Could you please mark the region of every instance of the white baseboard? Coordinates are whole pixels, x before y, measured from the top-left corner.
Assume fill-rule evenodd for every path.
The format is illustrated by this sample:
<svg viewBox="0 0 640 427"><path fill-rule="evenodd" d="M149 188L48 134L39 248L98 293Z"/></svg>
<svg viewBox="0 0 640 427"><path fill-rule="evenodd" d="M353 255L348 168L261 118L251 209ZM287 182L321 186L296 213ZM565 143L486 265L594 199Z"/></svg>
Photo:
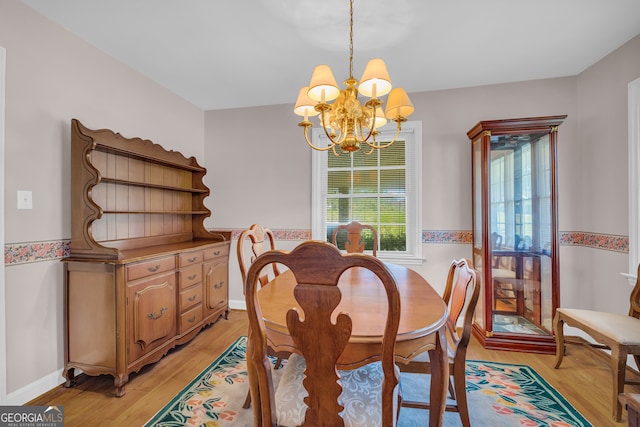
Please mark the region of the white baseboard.
<svg viewBox="0 0 640 427"><path fill-rule="evenodd" d="M231 309L244 310L246 311L246 302L243 300L229 300L229 308Z"/></svg>
<svg viewBox="0 0 640 427"><path fill-rule="evenodd" d="M67 380L62 375L62 369L61 369L46 376L18 390L7 394L6 405L22 405L55 388Z"/></svg>

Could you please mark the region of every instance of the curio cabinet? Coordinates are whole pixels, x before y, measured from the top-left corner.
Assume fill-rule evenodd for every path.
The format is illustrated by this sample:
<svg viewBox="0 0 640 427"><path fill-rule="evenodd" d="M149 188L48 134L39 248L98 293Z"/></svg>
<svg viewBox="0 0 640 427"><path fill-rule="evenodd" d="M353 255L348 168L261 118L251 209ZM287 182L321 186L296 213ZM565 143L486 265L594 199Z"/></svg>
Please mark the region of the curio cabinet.
<svg viewBox="0 0 640 427"><path fill-rule="evenodd" d="M480 121L467 133L472 145L473 249L473 262L481 288L481 296L476 309L474 335L487 348L546 353L555 353L552 320L559 303L559 286L557 180L557 156L558 130L566 115L517 119Z"/></svg>

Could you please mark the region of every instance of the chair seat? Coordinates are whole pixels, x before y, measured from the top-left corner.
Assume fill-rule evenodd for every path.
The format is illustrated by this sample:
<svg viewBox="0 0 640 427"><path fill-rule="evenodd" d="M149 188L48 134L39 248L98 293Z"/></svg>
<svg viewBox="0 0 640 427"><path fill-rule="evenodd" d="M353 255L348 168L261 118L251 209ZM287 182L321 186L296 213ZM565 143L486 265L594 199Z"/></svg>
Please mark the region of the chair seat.
<svg viewBox="0 0 640 427"><path fill-rule="evenodd" d="M591 329L599 332L610 339L624 345L640 345L640 319L626 315L620 314L580 309L562 308L558 308L557 311L567 318L572 319Z"/></svg>
<svg viewBox="0 0 640 427"><path fill-rule="evenodd" d="M426 363L430 363L429 351L426 351L421 353L411 360L411 362ZM455 355L455 350L451 347L450 343L447 348L448 355L448 359L449 363L453 363Z"/></svg>
<svg viewBox="0 0 640 427"><path fill-rule="evenodd" d="M366 427L381 426L382 408L381 396L382 382L384 377L381 362L374 362L353 370L339 371L340 379L343 389L338 402L345 407L341 415L345 422L345 427ZM303 424L307 407L303 400L308 395L302 383L306 366L306 360L301 355L293 354L288 360L282 372L275 395L275 400L278 425L289 427L298 426ZM397 414L398 388L397 386L394 393L394 414ZM399 371L396 366L397 374L399 378Z"/></svg>

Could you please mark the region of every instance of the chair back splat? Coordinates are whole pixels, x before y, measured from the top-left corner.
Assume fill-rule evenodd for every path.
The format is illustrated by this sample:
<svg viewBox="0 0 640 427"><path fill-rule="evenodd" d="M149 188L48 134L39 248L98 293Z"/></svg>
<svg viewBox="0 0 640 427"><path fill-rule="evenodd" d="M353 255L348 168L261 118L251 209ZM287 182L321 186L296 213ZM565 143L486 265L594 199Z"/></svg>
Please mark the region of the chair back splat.
<svg viewBox="0 0 640 427"><path fill-rule="evenodd" d="M249 266L256 258L256 257L269 250L275 250L275 238L273 233L269 228L265 228L259 224L254 224L248 229L243 231L239 236L237 250L238 261L243 282L246 280L247 273ZM260 277L260 283L263 285L273 278L280 274L277 264L271 264L271 273L266 269L262 273ZM248 261L247 256L248 248L246 247L247 239L251 242L250 250L252 254Z"/></svg>
<svg viewBox="0 0 640 427"><path fill-rule="evenodd" d="M349 399L356 393L359 400L366 395L380 395L380 413L375 414L376 423L367 421L366 425L393 426L397 420L398 374L394 363L395 343L400 317L400 296L394 277L385 265L379 259L363 254L344 254L328 242L308 241L301 244L292 251L269 251L259 256L250 267L245 284L245 291L249 324L249 337L247 351L248 368L257 381L252 382L252 400L260 399L260 405L254 405L255 425L270 426L282 425L329 426L353 425L349 417L355 405ZM351 268L361 268L369 270L379 278L387 297L388 307L387 320L384 327L380 362L363 361L359 366L349 366L350 371L341 371L346 367L338 365L340 357L348 343L352 332L352 320L348 313L340 312L332 321L332 314L340 303L342 295L337 283L344 271ZM274 389L267 349L266 331L259 304L258 293L259 274L263 266L275 263L288 267L295 278L294 296L299 306L290 308L286 314L287 329L295 347L294 352L285 365L277 390ZM355 379L375 370L379 373L369 378L377 377L377 391L371 389L373 382L357 383L358 387L353 387ZM298 390L285 398L279 398L288 390ZM372 416L363 411L357 416Z"/></svg>
<svg viewBox="0 0 640 427"><path fill-rule="evenodd" d="M362 224L356 221L354 221L347 224L339 224L334 230L332 234L332 242L337 248L341 240L340 236L346 232L347 235L344 243L344 247L347 253L364 253L365 249L365 242L362 235L363 230L372 234L373 240L372 252L373 256L377 256L378 242L378 235L375 227L367 224Z"/></svg>

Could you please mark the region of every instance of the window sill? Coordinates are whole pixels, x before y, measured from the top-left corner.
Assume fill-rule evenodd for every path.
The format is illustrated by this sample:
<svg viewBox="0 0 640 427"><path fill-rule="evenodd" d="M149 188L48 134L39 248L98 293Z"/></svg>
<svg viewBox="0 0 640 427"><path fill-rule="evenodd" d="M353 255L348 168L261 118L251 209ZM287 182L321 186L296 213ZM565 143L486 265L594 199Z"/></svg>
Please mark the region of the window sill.
<svg viewBox="0 0 640 427"><path fill-rule="evenodd" d="M631 274L625 273L621 273L619 274L625 277L626 277L629 282L629 283L631 286L635 286L637 280L637 276Z"/></svg>
<svg viewBox="0 0 640 427"><path fill-rule="evenodd" d="M427 259L416 257L411 257L409 256L405 257L380 255L379 253L378 258L384 262L396 264L407 265L422 265Z"/></svg>

